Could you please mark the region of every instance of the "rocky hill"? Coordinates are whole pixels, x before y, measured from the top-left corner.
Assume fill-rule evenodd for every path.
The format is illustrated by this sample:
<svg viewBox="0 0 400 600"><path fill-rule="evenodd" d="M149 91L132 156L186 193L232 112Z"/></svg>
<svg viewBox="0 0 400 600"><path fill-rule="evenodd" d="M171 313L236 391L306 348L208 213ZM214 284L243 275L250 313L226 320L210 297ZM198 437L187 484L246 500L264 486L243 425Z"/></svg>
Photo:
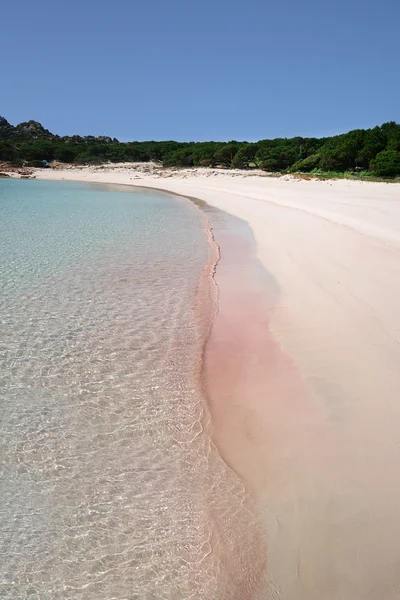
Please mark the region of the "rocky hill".
<svg viewBox="0 0 400 600"><path fill-rule="evenodd" d="M28 141L33 141L41 139L54 139L58 137L53 134L48 130L43 127L40 123L33 120L21 123L16 126L11 125L5 118L0 116L0 139Z"/></svg>
<svg viewBox="0 0 400 600"><path fill-rule="evenodd" d="M0 116L0 141L6 140L9 141L18 141L30 143L38 141L58 141L75 144L82 143L100 143L105 144L118 143L118 139L107 136L81 136L77 135L69 136L59 136L44 128L42 124L36 121L32 120L26 122L22 122L15 126L11 125L4 117Z"/></svg>

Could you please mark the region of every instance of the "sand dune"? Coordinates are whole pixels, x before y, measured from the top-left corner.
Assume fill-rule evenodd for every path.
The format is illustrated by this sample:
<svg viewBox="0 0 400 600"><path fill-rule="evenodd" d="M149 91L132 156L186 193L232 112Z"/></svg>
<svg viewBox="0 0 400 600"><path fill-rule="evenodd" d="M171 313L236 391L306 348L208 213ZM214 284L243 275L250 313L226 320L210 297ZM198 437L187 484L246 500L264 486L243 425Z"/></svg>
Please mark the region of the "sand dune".
<svg viewBox="0 0 400 600"><path fill-rule="evenodd" d="M194 171L169 171L122 168L48 170L37 172L39 178L130 184L157 188L201 199L248 222L254 232L258 256L266 271L262 300L254 310L266 320L265 329L252 333L259 353L258 371L261 375L253 394L251 433L247 431L248 465L257 459L257 468L246 474L261 498L268 535L268 567L271 586L283 600L394 600L400 597L400 383L400 185L341 181L296 181L199 169ZM234 338L243 351L250 352L251 339ZM247 407L239 398L231 404L238 414ZM251 328L251 315L243 315L243 327ZM242 426L239 416L233 424L239 434ZM242 458L228 448L239 464ZM231 321L238 323L240 312Z"/></svg>

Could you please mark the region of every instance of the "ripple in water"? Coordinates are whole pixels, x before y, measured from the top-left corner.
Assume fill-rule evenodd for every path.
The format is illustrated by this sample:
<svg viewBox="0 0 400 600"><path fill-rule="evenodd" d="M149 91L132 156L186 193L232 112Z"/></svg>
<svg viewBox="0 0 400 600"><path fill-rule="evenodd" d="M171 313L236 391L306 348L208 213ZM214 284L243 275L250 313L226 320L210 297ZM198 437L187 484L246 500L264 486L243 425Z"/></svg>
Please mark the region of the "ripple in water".
<svg viewBox="0 0 400 600"><path fill-rule="evenodd" d="M245 579L245 563L252 560L248 532L256 523L244 506L244 492L240 483L220 460L203 428L208 418L199 384L200 358L210 323L211 310L199 311L199 293L210 303L210 277L205 277L213 259L202 213L184 200L160 193L62 183L0 181L0 398L1 408L0 443L0 597L14 599L62 600L245 599L235 592L239 566ZM239 558L230 569L232 552Z"/></svg>

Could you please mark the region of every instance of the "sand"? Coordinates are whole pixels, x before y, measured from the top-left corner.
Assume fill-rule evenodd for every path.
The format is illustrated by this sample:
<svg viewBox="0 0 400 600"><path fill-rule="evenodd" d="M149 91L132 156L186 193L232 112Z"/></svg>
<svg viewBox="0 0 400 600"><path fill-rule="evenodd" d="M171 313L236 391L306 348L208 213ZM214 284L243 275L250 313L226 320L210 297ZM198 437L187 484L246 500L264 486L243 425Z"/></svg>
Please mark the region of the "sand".
<svg viewBox="0 0 400 600"><path fill-rule="evenodd" d="M246 312L238 288L224 327L215 330L215 354L209 356L209 368L215 370L210 396L215 405L216 433L226 458L258 496L268 536L268 575L271 585L262 597L289 600L392 600L400 598L400 344L400 185L349 181L303 181L205 169L163 171L154 167L127 167L129 166L37 171L37 178L140 185L196 197L247 222L253 230L259 259L263 268L263 285L246 298ZM224 377L235 378L236 394L225 394ZM250 355L249 370L241 371L241 360Z"/></svg>

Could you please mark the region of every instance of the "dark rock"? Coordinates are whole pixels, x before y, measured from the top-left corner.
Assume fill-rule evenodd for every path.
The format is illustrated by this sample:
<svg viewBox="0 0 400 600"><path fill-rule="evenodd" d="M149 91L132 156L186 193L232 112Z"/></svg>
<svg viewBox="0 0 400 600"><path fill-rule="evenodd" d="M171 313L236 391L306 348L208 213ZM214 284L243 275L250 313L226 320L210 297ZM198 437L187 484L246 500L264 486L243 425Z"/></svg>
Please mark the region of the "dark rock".
<svg viewBox="0 0 400 600"><path fill-rule="evenodd" d="M37 139L38 138L53 138L54 136L51 132L43 127L41 123L31 120L27 122L23 122L19 124L14 128L17 135L21 137Z"/></svg>
<svg viewBox="0 0 400 600"><path fill-rule="evenodd" d="M8 139L13 137L14 132L15 128L3 117L0 116L0 140L3 139Z"/></svg>
<svg viewBox="0 0 400 600"><path fill-rule="evenodd" d="M4 117L0 116L0 128L3 127L13 127L10 124Z"/></svg>

